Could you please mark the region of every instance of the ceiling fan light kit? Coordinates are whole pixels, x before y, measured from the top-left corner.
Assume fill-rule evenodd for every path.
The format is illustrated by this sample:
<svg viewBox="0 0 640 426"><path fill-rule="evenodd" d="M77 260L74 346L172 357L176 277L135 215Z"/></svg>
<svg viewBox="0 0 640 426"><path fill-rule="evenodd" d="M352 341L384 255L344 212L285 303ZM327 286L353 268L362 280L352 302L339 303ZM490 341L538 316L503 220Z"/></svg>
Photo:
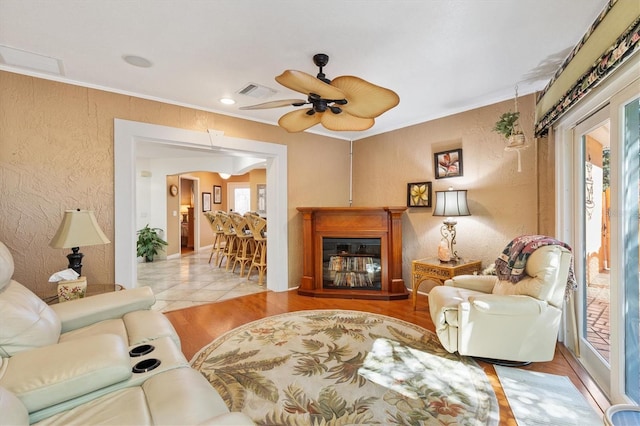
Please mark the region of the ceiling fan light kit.
<svg viewBox="0 0 640 426"><path fill-rule="evenodd" d="M329 130L340 131L360 131L368 129L376 123L374 119L399 104L399 97L395 92L368 82L358 77L350 76L341 76L329 81L323 72L323 68L328 62L329 57L325 54L316 54L313 59L319 70L316 78L304 72L295 70L287 70L275 78L278 83L290 89L307 95L307 99L290 99L267 102L239 108L243 110L274 108L288 106L300 107L311 104L310 108L296 110L285 114L279 119L278 124L289 132L301 132L319 123Z"/></svg>

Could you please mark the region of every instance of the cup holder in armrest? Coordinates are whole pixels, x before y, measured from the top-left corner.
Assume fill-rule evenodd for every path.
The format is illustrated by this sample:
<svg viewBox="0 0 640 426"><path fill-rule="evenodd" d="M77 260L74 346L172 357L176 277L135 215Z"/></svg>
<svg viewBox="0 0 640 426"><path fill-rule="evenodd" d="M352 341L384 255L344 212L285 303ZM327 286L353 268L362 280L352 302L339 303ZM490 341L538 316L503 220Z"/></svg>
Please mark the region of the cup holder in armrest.
<svg viewBox="0 0 640 426"><path fill-rule="evenodd" d="M156 348L152 345L148 344L144 344L136 347L130 350L129 355L132 357L136 357L145 355L153 351Z"/></svg>
<svg viewBox="0 0 640 426"><path fill-rule="evenodd" d="M133 373L142 373L150 371L156 368L161 364L160 360L154 358L150 358L141 361L134 365L132 369Z"/></svg>

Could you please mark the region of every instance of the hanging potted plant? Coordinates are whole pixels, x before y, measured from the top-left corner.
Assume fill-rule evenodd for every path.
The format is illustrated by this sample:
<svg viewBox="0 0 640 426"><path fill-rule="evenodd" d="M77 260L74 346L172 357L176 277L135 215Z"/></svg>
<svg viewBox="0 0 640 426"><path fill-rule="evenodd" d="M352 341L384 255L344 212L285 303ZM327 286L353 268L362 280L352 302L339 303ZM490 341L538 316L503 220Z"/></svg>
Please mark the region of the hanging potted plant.
<svg viewBox="0 0 640 426"><path fill-rule="evenodd" d="M145 258L145 262L153 262L154 256L158 254L158 250L161 250L164 245L165 247L168 243L159 237L158 232L163 231L159 228L150 228L148 224L142 229L137 231L138 236L137 245L137 256Z"/></svg>
<svg viewBox="0 0 640 426"><path fill-rule="evenodd" d="M508 140L508 147L515 147L524 145L525 141L524 133L518 128L518 120L521 113L517 112L507 112L503 113L495 124L493 130L502 135Z"/></svg>

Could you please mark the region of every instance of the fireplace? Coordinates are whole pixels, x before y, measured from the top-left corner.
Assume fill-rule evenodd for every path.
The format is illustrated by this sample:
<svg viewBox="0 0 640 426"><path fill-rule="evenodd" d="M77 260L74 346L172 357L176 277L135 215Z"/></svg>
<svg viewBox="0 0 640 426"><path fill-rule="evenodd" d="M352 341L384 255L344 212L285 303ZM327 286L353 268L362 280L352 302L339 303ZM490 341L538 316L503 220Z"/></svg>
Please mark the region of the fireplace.
<svg viewBox="0 0 640 426"><path fill-rule="evenodd" d="M407 298L409 294L402 278L402 242L401 217L406 207L332 208L314 208L298 207L303 216L303 276L298 292L303 295L319 297L359 298L388 300Z"/></svg>
<svg viewBox="0 0 640 426"><path fill-rule="evenodd" d="M322 271L323 288L328 289L381 290L381 267L380 238L339 238L323 237L322 248L323 272Z"/></svg>

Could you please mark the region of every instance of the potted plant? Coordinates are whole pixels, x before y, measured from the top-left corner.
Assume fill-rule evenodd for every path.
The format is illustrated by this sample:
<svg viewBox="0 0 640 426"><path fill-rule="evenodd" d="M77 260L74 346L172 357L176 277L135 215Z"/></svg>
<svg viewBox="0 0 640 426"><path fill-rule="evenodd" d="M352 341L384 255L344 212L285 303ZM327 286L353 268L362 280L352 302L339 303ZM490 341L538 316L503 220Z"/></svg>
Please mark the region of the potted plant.
<svg viewBox="0 0 640 426"><path fill-rule="evenodd" d="M159 228L150 228L148 224L142 229L137 231L138 236L137 245L137 256L144 258L146 262L153 262L154 256L158 254L158 250L162 249L162 247L167 245L168 243L159 237L158 232L163 231Z"/></svg>
<svg viewBox="0 0 640 426"><path fill-rule="evenodd" d="M525 138L523 132L518 127L518 121L520 114L519 112L506 112L501 115L499 119L495 124L493 130L502 135L509 141L508 146L511 147L523 145L525 142Z"/></svg>

